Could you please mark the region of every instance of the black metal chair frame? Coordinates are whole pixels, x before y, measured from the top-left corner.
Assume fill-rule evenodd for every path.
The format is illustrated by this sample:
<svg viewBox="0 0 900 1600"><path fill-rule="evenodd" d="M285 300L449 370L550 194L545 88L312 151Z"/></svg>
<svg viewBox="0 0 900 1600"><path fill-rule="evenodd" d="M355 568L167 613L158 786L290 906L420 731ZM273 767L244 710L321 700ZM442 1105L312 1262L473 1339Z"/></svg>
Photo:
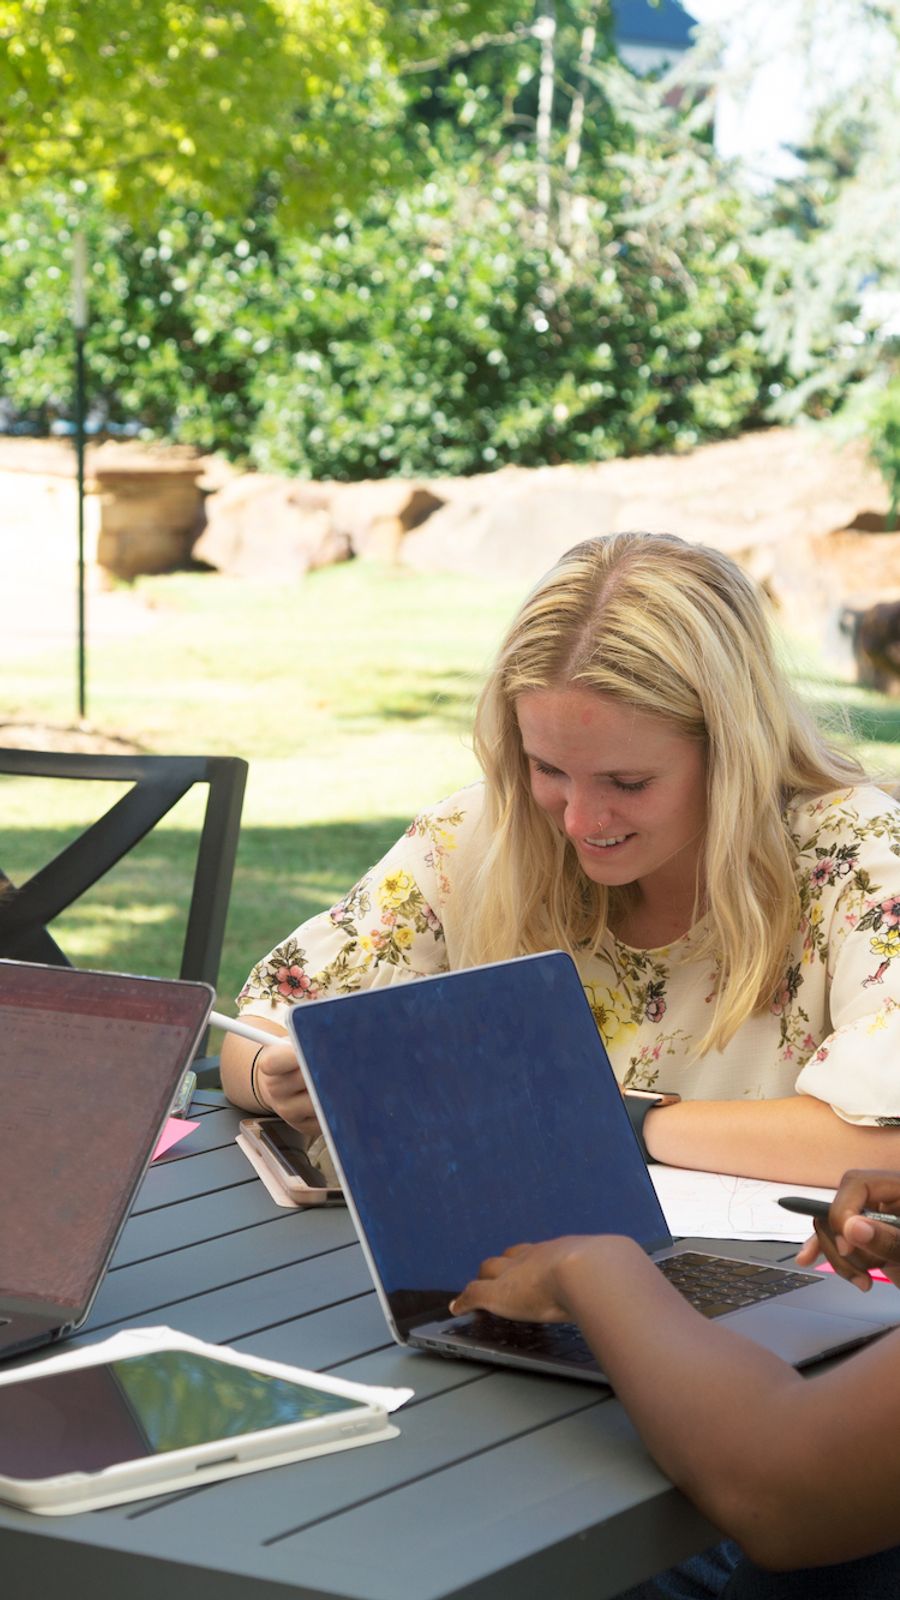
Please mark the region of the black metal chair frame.
<svg viewBox="0 0 900 1600"><path fill-rule="evenodd" d="M55 965L72 965L46 927L140 842L195 784L208 784L207 802L199 841L180 971L180 977L205 981L216 987L236 854L248 763L237 757L105 755L0 749L0 775L128 782L134 786L54 858L19 887L0 870L0 956Z"/></svg>

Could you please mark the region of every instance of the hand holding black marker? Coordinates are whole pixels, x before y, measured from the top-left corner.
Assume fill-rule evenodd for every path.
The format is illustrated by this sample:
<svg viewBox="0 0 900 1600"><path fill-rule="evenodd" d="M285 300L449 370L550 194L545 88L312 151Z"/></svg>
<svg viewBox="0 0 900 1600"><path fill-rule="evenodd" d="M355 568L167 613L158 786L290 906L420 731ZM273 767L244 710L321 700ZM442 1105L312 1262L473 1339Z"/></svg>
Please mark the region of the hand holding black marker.
<svg viewBox="0 0 900 1600"><path fill-rule="evenodd" d="M788 1211L827 1222L832 1202L827 1200L799 1195L780 1196L777 1203ZM891 1227L900 1229L900 1216L869 1209L865 1209L859 1214L869 1221L883 1223Z"/></svg>
<svg viewBox="0 0 900 1600"><path fill-rule="evenodd" d="M885 1171L851 1171L846 1173L833 1199L812 1199L808 1196L785 1196L779 1201L787 1209L816 1218L815 1233L801 1247L796 1258L798 1265L811 1268L821 1254L837 1274L865 1292L872 1288L872 1273L887 1277L900 1287L900 1173Z"/></svg>

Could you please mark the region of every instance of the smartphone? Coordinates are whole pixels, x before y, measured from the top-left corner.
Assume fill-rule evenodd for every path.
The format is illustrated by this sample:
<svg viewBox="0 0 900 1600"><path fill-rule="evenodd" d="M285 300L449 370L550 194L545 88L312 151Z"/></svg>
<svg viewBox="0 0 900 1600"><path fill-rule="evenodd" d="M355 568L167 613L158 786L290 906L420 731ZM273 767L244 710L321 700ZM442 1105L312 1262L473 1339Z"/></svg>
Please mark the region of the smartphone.
<svg viewBox="0 0 900 1600"><path fill-rule="evenodd" d="M343 1204L343 1194L341 1188L330 1186L327 1178L310 1160L307 1154L307 1139L298 1131L278 1118L255 1118L240 1121L240 1130L255 1152L291 1198L302 1204L314 1205Z"/></svg>
<svg viewBox="0 0 900 1600"><path fill-rule="evenodd" d="M183 1075L170 1110L170 1116L177 1118L187 1118L193 1096L197 1088L197 1075L193 1070L187 1069Z"/></svg>
<svg viewBox="0 0 900 1600"><path fill-rule="evenodd" d="M277 1375L236 1352L210 1355L183 1348L161 1348L114 1360L100 1359L43 1375L33 1367L0 1387L0 1499L30 1510L50 1514L77 1512L207 1482L384 1436L388 1417L381 1407L319 1386L315 1375L297 1372L296 1379Z"/></svg>

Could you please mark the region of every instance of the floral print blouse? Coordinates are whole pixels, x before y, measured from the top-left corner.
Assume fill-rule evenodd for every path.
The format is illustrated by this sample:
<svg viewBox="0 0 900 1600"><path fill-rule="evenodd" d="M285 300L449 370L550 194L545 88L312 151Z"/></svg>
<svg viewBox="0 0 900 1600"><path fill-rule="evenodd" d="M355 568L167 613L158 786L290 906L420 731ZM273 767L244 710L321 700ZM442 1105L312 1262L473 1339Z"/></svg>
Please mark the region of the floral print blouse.
<svg viewBox="0 0 900 1600"><path fill-rule="evenodd" d="M768 1009L746 1021L724 1050L697 1057L696 1044L706 1030L716 975L713 960L691 956L699 941L696 928L668 946L645 950L629 947L608 933L598 955L578 958L580 977L617 1077L625 1087L665 1089L693 1099L773 1098L800 1092L822 1099L847 1121L870 1124L900 1122L900 807L878 788L862 786L792 803L786 817L795 844L801 914L785 969ZM281 1021L291 1005L453 969L463 908L455 891L461 868L478 848L483 789L476 784L417 817L384 858L335 907L308 920L255 965L237 1001L242 1012Z"/></svg>

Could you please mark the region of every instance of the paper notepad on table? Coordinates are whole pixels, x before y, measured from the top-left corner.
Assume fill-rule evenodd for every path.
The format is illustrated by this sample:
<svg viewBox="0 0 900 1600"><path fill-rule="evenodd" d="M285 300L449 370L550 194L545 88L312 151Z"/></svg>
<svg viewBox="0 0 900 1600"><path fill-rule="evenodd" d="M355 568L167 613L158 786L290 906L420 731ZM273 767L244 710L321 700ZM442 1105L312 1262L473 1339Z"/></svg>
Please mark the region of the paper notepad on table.
<svg viewBox="0 0 900 1600"><path fill-rule="evenodd" d="M697 1236L710 1239L803 1241L813 1232L812 1220L789 1213L778 1206L778 1196L790 1193L832 1200L835 1191L787 1182L775 1182L652 1164L648 1168L670 1230L675 1237Z"/></svg>

